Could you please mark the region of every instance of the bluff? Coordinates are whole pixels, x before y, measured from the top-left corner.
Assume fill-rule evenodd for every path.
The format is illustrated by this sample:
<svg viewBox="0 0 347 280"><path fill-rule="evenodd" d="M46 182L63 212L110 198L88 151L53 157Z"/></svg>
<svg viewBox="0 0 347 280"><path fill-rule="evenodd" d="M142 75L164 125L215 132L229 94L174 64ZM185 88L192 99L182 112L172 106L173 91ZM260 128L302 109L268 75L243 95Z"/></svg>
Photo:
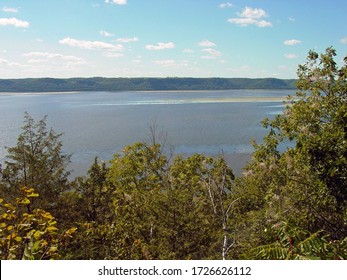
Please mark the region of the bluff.
<svg viewBox="0 0 347 280"><path fill-rule="evenodd" d="M79 91L140 91L153 90L157 91L164 90L217 90L240 89L296 89L296 80L292 79L260 78L259 79L241 78L180 78L176 77L170 78L112 78L94 77L92 78L70 78L66 79L48 78L5 79L0 79L0 92L56 92Z"/></svg>

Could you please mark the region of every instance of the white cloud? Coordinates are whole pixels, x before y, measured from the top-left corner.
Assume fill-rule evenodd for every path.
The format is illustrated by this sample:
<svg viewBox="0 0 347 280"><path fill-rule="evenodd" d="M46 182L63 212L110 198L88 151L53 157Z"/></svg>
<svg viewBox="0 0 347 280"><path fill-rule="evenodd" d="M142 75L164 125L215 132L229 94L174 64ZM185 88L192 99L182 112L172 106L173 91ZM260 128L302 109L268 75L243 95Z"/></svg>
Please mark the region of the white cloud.
<svg viewBox="0 0 347 280"><path fill-rule="evenodd" d="M108 37L112 37L115 35L113 34L103 30L101 30L100 33L101 36Z"/></svg>
<svg viewBox="0 0 347 280"><path fill-rule="evenodd" d="M136 37L132 37L134 38L119 38L115 41L122 43L124 43L137 42L138 40L138 38Z"/></svg>
<svg viewBox="0 0 347 280"><path fill-rule="evenodd" d="M204 56L202 56L202 59L208 59L206 60L213 59L214 59L223 55L222 54L221 52L211 48L208 48L200 50L205 53L207 54Z"/></svg>
<svg viewBox="0 0 347 280"><path fill-rule="evenodd" d="M57 53L41 52L30 52L22 55L29 58L28 62L31 63L38 63L52 61L54 60L59 61L64 61L65 63L69 63L77 65L78 64L84 64L86 63L84 59L79 57L73 56L68 56Z"/></svg>
<svg viewBox="0 0 347 280"><path fill-rule="evenodd" d="M193 51L195 50L189 49L185 49L181 52L186 53L190 54L195 52Z"/></svg>
<svg viewBox="0 0 347 280"><path fill-rule="evenodd" d="M251 18L232 18L228 19L228 22L237 24L241 26L247 26L252 24L256 24L257 21Z"/></svg>
<svg viewBox="0 0 347 280"><path fill-rule="evenodd" d="M105 0L105 3L108 3L120 5L125 5L127 4L127 0Z"/></svg>
<svg viewBox="0 0 347 280"><path fill-rule="evenodd" d="M206 48L208 49L203 49L202 52L205 52L213 56L221 56L221 52L220 52L216 50L211 48Z"/></svg>
<svg viewBox="0 0 347 280"><path fill-rule="evenodd" d="M2 10L3 11L9 13L17 13L18 11L18 9L16 8L7 7L3 7Z"/></svg>
<svg viewBox="0 0 347 280"><path fill-rule="evenodd" d="M264 20L260 20L262 21L257 21L255 24L259 27L271 27L272 25L272 23Z"/></svg>
<svg viewBox="0 0 347 280"><path fill-rule="evenodd" d="M173 42L163 43L160 42L156 45L147 45L144 47L148 50L156 50L171 49L175 47L175 44Z"/></svg>
<svg viewBox="0 0 347 280"><path fill-rule="evenodd" d="M18 18L0 18L0 26L4 26L11 25L16 27L27 28L30 26L29 22L17 19Z"/></svg>
<svg viewBox="0 0 347 280"><path fill-rule="evenodd" d="M59 41L60 44L67 45L73 47L77 47L82 49L93 50L101 50L115 52L120 52L124 50L124 49L123 45L119 44L114 45L112 44L100 41L95 41L79 40L68 37Z"/></svg>
<svg viewBox="0 0 347 280"><path fill-rule="evenodd" d="M229 8L233 7L233 4L228 2L226 3L222 3L218 6L221 8Z"/></svg>
<svg viewBox="0 0 347 280"><path fill-rule="evenodd" d="M44 77L48 76L65 77L69 77L79 75L84 71L90 67L85 67L91 65L86 60L80 57L58 53L49 52L33 51L34 52L29 52L22 55L25 60L25 64L19 65L22 67L12 67L13 71L9 69L4 73L9 77Z"/></svg>
<svg viewBox="0 0 347 280"><path fill-rule="evenodd" d="M293 59L297 58L297 55L295 54L285 54L284 56L288 59Z"/></svg>
<svg viewBox="0 0 347 280"><path fill-rule="evenodd" d="M261 19L265 17L268 17L268 15L264 10L259 8L255 8L245 7L242 11L241 13L238 13L239 17L237 18L229 18L227 21L230 23L236 24L242 26L257 25L255 26L262 27L271 27L272 23L268 21L262 20Z"/></svg>
<svg viewBox="0 0 347 280"><path fill-rule="evenodd" d="M347 44L347 37L345 37L341 39L340 42L343 44Z"/></svg>
<svg viewBox="0 0 347 280"><path fill-rule="evenodd" d="M272 26L271 22L270 22L263 20L258 20L251 18L232 18L228 19L228 22L237 24L241 26L255 25L259 27L268 27Z"/></svg>
<svg viewBox="0 0 347 280"><path fill-rule="evenodd" d="M288 20L292 22L295 22L297 20L295 18L291 17L289 17Z"/></svg>
<svg viewBox="0 0 347 280"><path fill-rule="evenodd" d="M198 43L198 45L202 47L206 47L207 48L216 46L216 44L208 40L205 40Z"/></svg>
<svg viewBox="0 0 347 280"><path fill-rule="evenodd" d="M239 13L239 16L245 18L250 18L257 19L261 18L266 17L268 16L266 12L262 9L256 8L245 7L242 12L243 13Z"/></svg>
<svg viewBox="0 0 347 280"><path fill-rule="evenodd" d="M12 62L8 60L4 59L0 57L0 65L4 65L10 67L26 67L26 65L20 64L16 62Z"/></svg>
<svg viewBox="0 0 347 280"><path fill-rule="evenodd" d="M283 43L286 45L290 45L290 46L299 44L302 42L300 40L292 39L290 40L285 40Z"/></svg>

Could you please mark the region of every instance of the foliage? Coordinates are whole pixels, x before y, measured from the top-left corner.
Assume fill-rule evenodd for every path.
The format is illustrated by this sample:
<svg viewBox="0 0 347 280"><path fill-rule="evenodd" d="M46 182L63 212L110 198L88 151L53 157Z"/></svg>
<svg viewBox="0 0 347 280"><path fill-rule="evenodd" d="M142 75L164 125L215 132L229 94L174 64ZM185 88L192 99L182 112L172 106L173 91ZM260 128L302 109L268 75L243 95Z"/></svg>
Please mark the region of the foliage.
<svg viewBox="0 0 347 280"><path fill-rule="evenodd" d="M260 247L271 251L276 242L269 236L263 234L264 230L275 225L285 222L289 223L293 228L305 233L307 238L316 237L315 241L320 240L322 247L325 243L339 243L346 235L346 229L347 153L347 109L346 105L347 89L346 77L347 69L347 58L344 65L339 69L334 61L335 52L332 48L328 48L325 54L319 55L311 50L308 56L308 61L304 64L299 66L298 73L299 80L297 84L299 91L295 97L288 96L289 104L283 114L279 115L272 121L265 119L263 123L269 131L262 144L254 144L255 148L252 159L246 169L245 176L242 180L243 194L257 192L256 199L260 208L251 209L265 214L265 221L258 223L261 225L259 233L252 241L255 248L264 244L273 244L268 247ZM280 148L283 143L289 147L284 151ZM318 233L324 234L324 238L318 236ZM331 257L326 254L321 257Z"/></svg>
<svg viewBox="0 0 347 280"><path fill-rule="evenodd" d="M326 236L322 235L322 230L312 234L302 229L294 227L284 222L272 226L268 233L275 236L276 240L274 243L260 246L252 250L255 259L289 260L292 259L299 260L332 259L347 259L347 238L337 241L328 241Z"/></svg>
<svg viewBox="0 0 347 280"><path fill-rule="evenodd" d="M22 187L21 192L22 196L16 199L16 204L6 203L0 198L0 251L1 259L54 259L59 258L59 243L63 243L67 241L77 229L71 228L60 235L58 233L57 223L55 219L50 213L38 208L30 212L22 212L21 208L32 204L32 200L36 199L39 195L32 188Z"/></svg>
<svg viewBox="0 0 347 280"><path fill-rule="evenodd" d="M106 178L108 171L105 162L99 163L96 157L95 160L88 171L88 178L81 178L83 177L77 179L78 186L77 187L78 199L77 204L80 205L80 210L83 220L90 222L101 222L105 221L110 214L108 208L108 206L111 200L111 194L105 184Z"/></svg>
<svg viewBox="0 0 347 280"><path fill-rule="evenodd" d="M2 195L10 199L15 197L20 194L20 189L24 186L36 189L40 196L34 203L34 206L52 210L56 207L59 195L69 187L68 178L69 172L65 170L70 160L70 156L61 153L62 144L59 139L61 135L51 130L47 130L46 121L46 117L36 123L29 114L25 113L22 131L18 138L16 146L8 148L8 153L4 168L0 172L0 177L2 182L0 191Z"/></svg>

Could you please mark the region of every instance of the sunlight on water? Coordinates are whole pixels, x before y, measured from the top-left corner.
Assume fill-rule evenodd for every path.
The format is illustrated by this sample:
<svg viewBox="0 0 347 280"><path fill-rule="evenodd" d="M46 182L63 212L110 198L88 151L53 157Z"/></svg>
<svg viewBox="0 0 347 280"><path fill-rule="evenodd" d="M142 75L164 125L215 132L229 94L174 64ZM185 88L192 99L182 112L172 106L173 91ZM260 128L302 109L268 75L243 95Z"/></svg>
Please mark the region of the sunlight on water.
<svg viewBox="0 0 347 280"><path fill-rule="evenodd" d="M254 97L252 98L248 97L243 98L201 98L179 99L168 99L146 100L139 100L121 101L109 103L103 103L83 104L65 103L74 106L126 106L147 105L171 105L194 104L201 104L224 103L239 103L252 102L250 103L259 102L283 102L285 98L281 97ZM276 107L282 107L277 105ZM272 106L267 106L270 107Z"/></svg>

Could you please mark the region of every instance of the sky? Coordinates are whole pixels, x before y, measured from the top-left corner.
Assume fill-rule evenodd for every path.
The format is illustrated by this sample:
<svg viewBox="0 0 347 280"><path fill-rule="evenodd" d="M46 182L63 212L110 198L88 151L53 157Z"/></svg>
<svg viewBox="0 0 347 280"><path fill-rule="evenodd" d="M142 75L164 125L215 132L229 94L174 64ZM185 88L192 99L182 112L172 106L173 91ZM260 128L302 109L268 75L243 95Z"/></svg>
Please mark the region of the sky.
<svg viewBox="0 0 347 280"><path fill-rule="evenodd" d="M343 57L347 55L347 1L341 0L161 0L0 0L0 78L25 78L48 77L62 78L77 77L234 77L261 78L267 77L284 78L296 78L297 65L304 63L309 50L314 50L321 53L328 47L333 46L338 53L337 62L342 63Z"/></svg>

